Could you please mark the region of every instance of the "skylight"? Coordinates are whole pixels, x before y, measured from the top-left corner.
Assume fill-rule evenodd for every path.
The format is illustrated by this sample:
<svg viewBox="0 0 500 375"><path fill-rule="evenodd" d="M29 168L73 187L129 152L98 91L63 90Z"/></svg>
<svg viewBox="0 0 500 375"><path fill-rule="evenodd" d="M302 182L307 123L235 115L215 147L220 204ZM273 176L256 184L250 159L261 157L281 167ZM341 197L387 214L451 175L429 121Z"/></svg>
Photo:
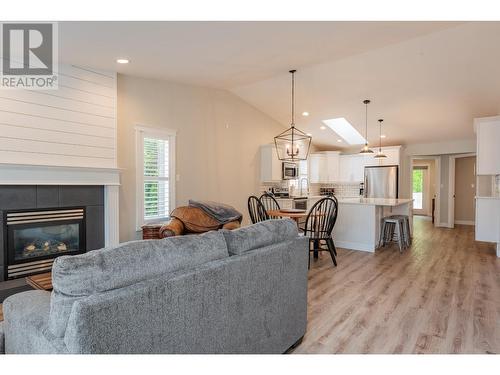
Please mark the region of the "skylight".
<svg viewBox="0 0 500 375"><path fill-rule="evenodd" d="M321 121L341 137L347 144L352 145L357 145L365 143L365 139L345 118L341 117L342 118L337 118L325 120Z"/></svg>

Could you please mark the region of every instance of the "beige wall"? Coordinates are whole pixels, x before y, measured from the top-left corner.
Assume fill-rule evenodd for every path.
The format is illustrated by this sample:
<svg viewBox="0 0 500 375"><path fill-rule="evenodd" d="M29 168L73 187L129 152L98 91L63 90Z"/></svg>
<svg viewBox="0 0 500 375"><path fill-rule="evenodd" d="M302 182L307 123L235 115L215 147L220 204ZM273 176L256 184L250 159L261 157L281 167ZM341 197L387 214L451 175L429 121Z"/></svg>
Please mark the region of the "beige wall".
<svg viewBox="0 0 500 375"><path fill-rule="evenodd" d="M476 178L475 180L474 168L476 160L475 156L470 157L455 158L455 221L474 222L475 218L475 199L474 201Z"/></svg>
<svg viewBox="0 0 500 375"><path fill-rule="evenodd" d="M243 213L244 217L248 216L246 205L247 197L258 192L260 171L259 158L259 145L272 142L274 136L285 129L280 124L234 95L226 91L178 84L157 80L151 80L127 76L118 75L118 167L122 168L120 196L120 241L126 241L137 237L135 224L136 210L135 132L133 127L140 125L149 127L173 129L177 131L176 154L176 171L179 179L176 185L176 197L177 205L187 204L188 199L196 199L220 201L234 206Z"/></svg>

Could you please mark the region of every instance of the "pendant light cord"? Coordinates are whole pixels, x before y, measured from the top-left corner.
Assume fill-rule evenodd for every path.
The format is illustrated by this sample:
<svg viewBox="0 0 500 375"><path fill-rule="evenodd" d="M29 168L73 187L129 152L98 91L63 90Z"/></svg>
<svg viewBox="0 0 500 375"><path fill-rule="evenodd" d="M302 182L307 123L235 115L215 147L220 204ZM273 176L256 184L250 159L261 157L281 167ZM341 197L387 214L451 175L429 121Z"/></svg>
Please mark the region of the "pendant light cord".
<svg viewBox="0 0 500 375"><path fill-rule="evenodd" d="M381 128L383 119L379 119L378 122L379 120L379 154L383 153L381 151Z"/></svg>
<svg viewBox="0 0 500 375"><path fill-rule="evenodd" d="M368 145L367 129L368 109L368 105L371 101L367 99L366 98L363 102L365 105L365 147L369 146Z"/></svg>
<svg viewBox="0 0 500 375"><path fill-rule="evenodd" d="M292 128L295 127L295 74L296 70L290 70L290 73L292 73L292 124Z"/></svg>
<svg viewBox="0 0 500 375"><path fill-rule="evenodd" d="M368 145L367 132L367 119L368 107L368 103L366 103L365 108L365 145Z"/></svg>

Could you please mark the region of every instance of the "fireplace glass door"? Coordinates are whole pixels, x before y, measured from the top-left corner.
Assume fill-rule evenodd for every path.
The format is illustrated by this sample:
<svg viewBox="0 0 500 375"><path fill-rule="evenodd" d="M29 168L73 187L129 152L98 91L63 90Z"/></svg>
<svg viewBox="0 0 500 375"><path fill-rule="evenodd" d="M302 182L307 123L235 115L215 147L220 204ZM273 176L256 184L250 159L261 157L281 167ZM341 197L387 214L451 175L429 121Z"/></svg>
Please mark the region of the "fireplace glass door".
<svg viewBox="0 0 500 375"><path fill-rule="evenodd" d="M81 248L80 237L80 223L69 223L65 222L60 224L47 224L34 226L31 224L25 227L22 225L11 227L11 239L13 259L14 262L23 261L29 259L59 255L66 253L78 252Z"/></svg>
<svg viewBox="0 0 500 375"><path fill-rule="evenodd" d="M36 261L54 258L60 255L72 255L85 252L85 213L83 208L75 208L75 209L27 211L10 212L6 213L7 235L8 264L11 265Z"/></svg>

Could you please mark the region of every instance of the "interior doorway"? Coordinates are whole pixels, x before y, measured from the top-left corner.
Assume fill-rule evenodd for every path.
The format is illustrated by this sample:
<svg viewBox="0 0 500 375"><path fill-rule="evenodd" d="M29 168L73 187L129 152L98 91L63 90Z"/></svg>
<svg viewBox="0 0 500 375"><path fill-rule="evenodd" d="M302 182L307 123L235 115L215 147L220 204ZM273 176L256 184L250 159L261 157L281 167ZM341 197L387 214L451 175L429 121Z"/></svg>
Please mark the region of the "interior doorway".
<svg viewBox="0 0 500 375"><path fill-rule="evenodd" d="M476 163L476 158L475 154L464 154L460 155L454 155L450 157L450 171L449 180L450 188L449 217L449 226L453 228L455 224L470 225L474 225L475 221L475 206L476 184L476 173L475 169Z"/></svg>
<svg viewBox="0 0 500 375"><path fill-rule="evenodd" d="M423 166L415 165L412 171L412 186L413 184L412 196L414 201L413 204L413 213L416 215L420 215L429 216L429 208L430 204L429 199L429 169L427 166Z"/></svg>
<svg viewBox="0 0 500 375"><path fill-rule="evenodd" d="M440 226L440 181L441 165L439 156L414 156L411 158L410 181L410 185L413 202L413 214L421 216L433 222L435 226Z"/></svg>

